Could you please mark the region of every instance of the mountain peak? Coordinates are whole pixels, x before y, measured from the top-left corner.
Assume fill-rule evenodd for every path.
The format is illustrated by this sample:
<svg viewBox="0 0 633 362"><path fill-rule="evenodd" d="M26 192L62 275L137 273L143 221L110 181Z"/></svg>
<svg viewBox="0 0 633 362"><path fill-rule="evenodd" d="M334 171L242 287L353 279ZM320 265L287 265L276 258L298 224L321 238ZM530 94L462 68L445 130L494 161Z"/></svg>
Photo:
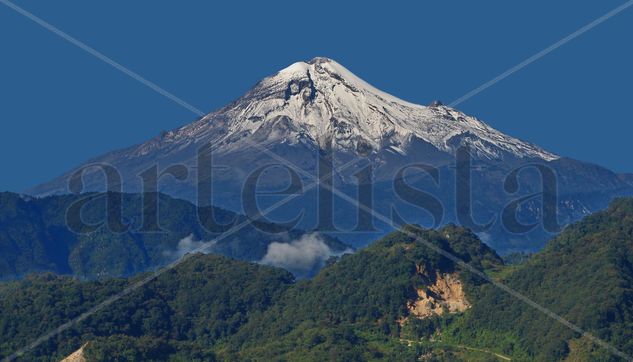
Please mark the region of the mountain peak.
<svg viewBox="0 0 633 362"><path fill-rule="evenodd" d="M469 146L473 157L480 160L494 160L539 159L549 161L559 157L536 146L504 134L477 119L437 102L427 107L400 99L371 85L334 60L322 56L311 60L297 62L260 81L240 98L220 109L208 114L189 124L163 134L139 145L107 154L93 160L103 160L113 164L129 162L140 167L150 160L170 160L192 162L194 152L203 145L212 144L216 155L235 160L237 155L248 157L255 144L292 156L307 168L313 167L315 151L325 151L336 155L337 162L352 157L366 157L376 165L388 165L387 169L400 164L418 162L436 165L442 165L453 161L458 147Z"/></svg>
<svg viewBox="0 0 633 362"><path fill-rule="evenodd" d="M322 57L319 56L315 57L306 63L311 64L317 64L324 63L333 62L337 63L332 59L327 57Z"/></svg>
<svg viewBox="0 0 633 362"><path fill-rule="evenodd" d="M305 144L322 149L329 149L364 155L377 154L385 150L405 156L411 144L420 140L445 153L453 154L460 145L469 144L479 158L500 159L506 156L551 160L558 157L533 145L505 135L482 122L449 107L436 103L429 107L402 100L371 85L334 60L324 57L317 57L307 61L297 62L264 79L242 97L230 105L205 117L198 123L189 127L192 131L209 133L209 128L215 128L218 119L226 120L220 142L226 144L228 150L242 147L239 141L246 136L259 143L274 144Z"/></svg>
<svg viewBox="0 0 633 362"><path fill-rule="evenodd" d="M423 106L405 101L388 93L382 91L368 83L359 77L342 65L334 60L326 57L316 57L306 62L302 61L294 63L278 72L277 74L269 78L281 77L283 81L287 79L308 78L312 81L318 81L325 82L335 87L334 83L341 85L353 91L360 92L369 93L391 103L399 103L406 106L416 108L424 108ZM320 75L317 77L311 77L316 74ZM329 87L330 91L335 88ZM323 88L328 90L328 87Z"/></svg>
<svg viewBox="0 0 633 362"><path fill-rule="evenodd" d="M308 61L299 61L292 64L286 68L282 69L280 73L297 70L308 70L312 66L317 65L321 65L327 63L334 63L340 65L340 64L330 58L324 57L315 57Z"/></svg>

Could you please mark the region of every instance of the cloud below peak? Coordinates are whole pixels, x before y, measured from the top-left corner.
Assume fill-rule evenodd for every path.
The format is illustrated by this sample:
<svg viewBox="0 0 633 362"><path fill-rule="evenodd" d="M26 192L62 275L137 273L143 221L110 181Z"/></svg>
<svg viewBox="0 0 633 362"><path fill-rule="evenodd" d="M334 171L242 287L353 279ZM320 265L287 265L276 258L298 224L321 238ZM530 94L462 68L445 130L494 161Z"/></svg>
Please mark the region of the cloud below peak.
<svg viewBox="0 0 633 362"><path fill-rule="evenodd" d="M342 254L351 252L351 250L347 250L343 252L334 251L328 246L320 235L316 233L302 235L299 239L286 243L278 242L274 242L269 245L266 255L261 259L260 263L283 268L291 272L298 277L308 277L316 273L325 263L331 256L337 256Z"/></svg>

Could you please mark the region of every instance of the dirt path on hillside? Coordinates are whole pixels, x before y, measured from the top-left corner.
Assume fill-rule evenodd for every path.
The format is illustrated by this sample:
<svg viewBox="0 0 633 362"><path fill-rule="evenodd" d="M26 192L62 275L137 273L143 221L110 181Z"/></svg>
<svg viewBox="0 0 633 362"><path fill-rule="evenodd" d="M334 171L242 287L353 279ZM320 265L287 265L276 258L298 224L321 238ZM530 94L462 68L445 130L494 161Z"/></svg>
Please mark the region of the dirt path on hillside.
<svg viewBox="0 0 633 362"><path fill-rule="evenodd" d="M498 358L505 361L512 361L511 357L500 354L493 351L461 345L452 345L449 347L464 349L488 354L493 355ZM420 344L423 342L411 340L399 338L402 343L406 343L409 347L413 346L415 344Z"/></svg>

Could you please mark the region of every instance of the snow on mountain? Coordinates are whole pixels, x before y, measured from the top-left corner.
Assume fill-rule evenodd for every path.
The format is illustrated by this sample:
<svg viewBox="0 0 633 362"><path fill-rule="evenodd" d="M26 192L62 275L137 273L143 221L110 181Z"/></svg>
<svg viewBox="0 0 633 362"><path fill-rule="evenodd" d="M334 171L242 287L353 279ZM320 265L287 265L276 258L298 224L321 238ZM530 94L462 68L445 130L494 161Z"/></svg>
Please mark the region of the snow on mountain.
<svg viewBox="0 0 633 362"><path fill-rule="evenodd" d="M416 188L433 194L446 209L444 222L459 223L455 189L454 155L460 146L469 145L479 167L473 168L472 195L478 195L477 206L472 208L474 220L487 220L493 215L498 215L516 197L539 190L539 174L524 173L526 187L511 195L505 188L507 175L518 167L535 162L548 165L557 174L559 221L568 223L606 206L613 197L633 194L633 190L627 179L601 167L566 158L561 158L536 146L504 134L475 118L436 102L428 106L413 104L376 89L333 60L317 57L308 62L298 62L262 80L239 99L185 126L162 134L144 143L104 154L88 161L84 166L97 163L114 166L121 178L121 191L138 192L143 190L142 176L153 167L163 171L176 164L186 165L189 172L185 177L163 177L159 186L160 191L175 197L206 203L245 213L241 192L245 181L263 166L277 163L280 157L312 176L320 175L319 155L328 155L335 169L333 184L355 198L359 172L369 168L377 211L388 216L396 203L406 221L425 225L432 221L415 206L402 201L394 191L394 178L409 165L420 163L437 167L443 179L437 184L422 171L408 179ZM97 167L82 167L68 172L55 179L26 191L37 196L68 193L70 176L82 171L83 191L103 191L105 186L103 172ZM500 222L487 233L500 250L533 250L552 236L541 228L521 236L506 230ZM282 220L294 220L297 210L306 210L298 227L313 230L320 216L318 189L301 195L276 214ZM213 161L205 160L207 166L214 166L212 200L198 200L199 169L196 163L199 150L209 144L213 146ZM288 185L288 175L283 168L271 167L258 185L269 190L284 190ZM347 226L354 225L357 210L338 205L334 209L334 220ZM523 219L538 223L542 208L536 200L531 202L521 213ZM360 245L368 239L361 233L352 232L344 239ZM274 157L252 144L259 144L279 156ZM351 160L359 161L343 168Z"/></svg>
<svg viewBox="0 0 633 362"><path fill-rule="evenodd" d="M315 58L308 62L298 62L261 81L242 97L227 106L177 130L165 134L160 142L144 144L136 148L136 155L143 155L151 152L154 148L168 146L172 150L178 150L192 143L211 142L218 146L217 153L229 153L243 148L245 139L262 144L295 144L302 143L307 146L366 155L386 151L406 156L414 139L418 138L449 154L453 154L459 145L468 144L476 156L483 159L501 159L508 154L518 158L537 158L549 161L559 157L534 145L503 134L475 118L443 105L422 106L405 101L379 90L367 83L333 60L326 58Z"/></svg>
<svg viewBox="0 0 633 362"><path fill-rule="evenodd" d="M144 143L108 153L89 160L87 164L99 163L112 165L120 172L125 191L136 192L140 189L139 174L156 164L163 169L175 164L195 165L198 149L211 143L214 157L219 165L228 166L225 171L214 173L214 180L238 180L257 167L271 162L271 157L252 144L259 144L308 172L314 173L318 152L331 152L334 165L340 165L360 156L373 163L377 180L389 180L404 164L423 163L442 167L452 163L457 149L464 144L469 146L475 159L507 162L536 160L553 161L559 157L531 144L503 134L475 118L438 103L425 106L410 103L379 90L367 83L333 60L325 58L315 58L308 62L298 62L262 80L240 98L224 107L180 128L166 132ZM71 171L49 182L27 190L29 194L40 195L68 192L68 178L75 170ZM93 167L84 173L85 190L99 190L102 184L101 171ZM172 194L187 198L195 176L195 167L190 167L189 185L178 185L174 180ZM347 182L361 166L355 165L336 175Z"/></svg>

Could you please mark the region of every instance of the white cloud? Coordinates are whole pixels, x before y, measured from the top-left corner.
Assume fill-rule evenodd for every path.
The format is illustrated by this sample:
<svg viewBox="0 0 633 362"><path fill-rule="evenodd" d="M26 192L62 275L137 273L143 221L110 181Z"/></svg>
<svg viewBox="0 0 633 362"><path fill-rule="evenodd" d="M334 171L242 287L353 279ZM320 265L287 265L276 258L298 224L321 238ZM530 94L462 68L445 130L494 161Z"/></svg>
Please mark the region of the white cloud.
<svg viewBox="0 0 633 362"><path fill-rule="evenodd" d="M320 235L314 233L310 234L306 234L297 240L292 241L288 243L274 242L269 245L267 252L260 262L263 264L275 266L283 268L291 272L298 277L308 277L318 271L329 257L351 252L351 250L347 250L342 253L334 251L326 244Z"/></svg>
<svg viewBox="0 0 633 362"><path fill-rule="evenodd" d="M203 241L198 241L194 240L193 233L178 242L176 250L170 251L165 251L164 254L167 257L171 259L179 259L186 254L191 252L196 251L207 253L209 251L205 249L201 250L197 250L211 243Z"/></svg>

